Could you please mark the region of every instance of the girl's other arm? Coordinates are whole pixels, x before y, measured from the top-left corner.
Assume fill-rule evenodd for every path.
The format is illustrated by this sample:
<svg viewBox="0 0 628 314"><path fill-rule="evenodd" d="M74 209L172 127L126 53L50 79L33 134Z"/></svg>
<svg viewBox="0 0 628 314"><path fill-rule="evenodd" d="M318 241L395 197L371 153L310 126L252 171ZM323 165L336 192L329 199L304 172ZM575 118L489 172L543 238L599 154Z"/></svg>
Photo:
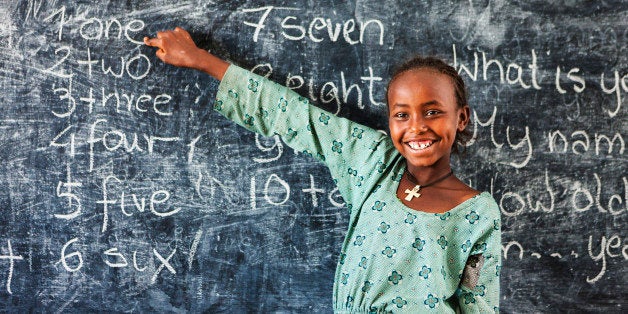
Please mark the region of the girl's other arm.
<svg viewBox="0 0 628 314"><path fill-rule="evenodd" d="M176 27L174 30L158 32L156 38L144 37L144 43L149 46L158 48L156 56L164 62L179 67L185 67L199 70L208 74L221 81L229 65L229 63L213 55L207 51L197 47L189 33L180 27Z"/></svg>
<svg viewBox="0 0 628 314"><path fill-rule="evenodd" d="M499 313L500 289L501 256L502 252L500 219L497 213L492 224L484 234L475 247L477 247L477 252L473 252L468 261L463 273L462 281L457 292L459 300L460 309L462 313ZM492 212L499 212L496 203Z"/></svg>

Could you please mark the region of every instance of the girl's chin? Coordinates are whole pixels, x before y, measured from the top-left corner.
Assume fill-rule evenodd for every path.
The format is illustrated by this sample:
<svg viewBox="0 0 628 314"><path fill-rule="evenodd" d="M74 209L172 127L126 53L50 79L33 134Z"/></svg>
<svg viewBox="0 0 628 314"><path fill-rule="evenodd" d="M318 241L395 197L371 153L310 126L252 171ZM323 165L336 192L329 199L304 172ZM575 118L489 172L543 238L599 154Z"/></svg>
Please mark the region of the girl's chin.
<svg viewBox="0 0 628 314"><path fill-rule="evenodd" d="M414 158L406 158L406 162L410 165L411 165L415 167L429 167L435 164L436 163L432 160L428 160L424 159L418 160Z"/></svg>
<svg viewBox="0 0 628 314"><path fill-rule="evenodd" d="M421 149L414 149L406 145L404 148L403 154L406 159L411 160L409 159L415 160L418 162L423 161L434 160L434 148L435 147L431 146Z"/></svg>
<svg viewBox="0 0 628 314"><path fill-rule="evenodd" d="M424 167L432 167L439 164L445 164L449 167L449 160L442 155L440 159L433 155L425 156L418 156L411 154L407 154L409 155L404 155L407 163L412 166L417 168Z"/></svg>

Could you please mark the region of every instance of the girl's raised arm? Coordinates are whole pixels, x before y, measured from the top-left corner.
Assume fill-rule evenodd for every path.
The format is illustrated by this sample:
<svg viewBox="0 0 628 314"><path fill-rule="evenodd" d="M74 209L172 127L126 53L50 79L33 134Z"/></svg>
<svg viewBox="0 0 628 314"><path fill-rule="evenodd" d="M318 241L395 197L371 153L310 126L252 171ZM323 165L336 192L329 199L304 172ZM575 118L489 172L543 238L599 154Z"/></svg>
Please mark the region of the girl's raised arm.
<svg viewBox="0 0 628 314"><path fill-rule="evenodd" d="M149 46L158 48L156 56L164 62L179 67L185 67L199 70L208 74L221 81L229 65L229 63L213 55L207 51L197 47L189 33L180 27L176 27L174 30L158 32L156 38L144 37L144 43Z"/></svg>
<svg viewBox="0 0 628 314"><path fill-rule="evenodd" d="M308 100L290 89L235 65L233 66L208 52L197 47L188 33L179 27L171 31L158 32L156 38L145 38L145 44L158 48L157 57L169 64L201 70L222 81L216 93L214 109L229 119L251 131L267 136L278 135L289 147L318 159L326 164L335 180L348 182L346 187L374 185L390 161L385 153L375 153L380 150L389 151L395 148L386 141L387 136L378 131L325 111L311 104ZM346 203L361 202L365 199L363 194L370 188L356 189L348 188L340 191Z"/></svg>

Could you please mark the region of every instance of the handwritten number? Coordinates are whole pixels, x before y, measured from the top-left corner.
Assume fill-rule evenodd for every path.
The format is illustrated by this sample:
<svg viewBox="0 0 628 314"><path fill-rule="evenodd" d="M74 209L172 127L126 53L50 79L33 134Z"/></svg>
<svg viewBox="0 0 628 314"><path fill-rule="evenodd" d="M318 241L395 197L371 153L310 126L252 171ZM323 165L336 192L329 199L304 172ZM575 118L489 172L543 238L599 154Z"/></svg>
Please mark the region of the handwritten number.
<svg viewBox="0 0 628 314"><path fill-rule="evenodd" d="M66 61L69 57L71 53L71 47L69 46L64 46L57 48L55 51L55 55L57 55L64 50L65 54L65 55L61 57L62 58L58 61L52 66L44 71L44 72L60 77L65 78L69 78L73 77L73 74L63 73L61 69L57 72L55 72L56 67L57 68Z"/></svg>

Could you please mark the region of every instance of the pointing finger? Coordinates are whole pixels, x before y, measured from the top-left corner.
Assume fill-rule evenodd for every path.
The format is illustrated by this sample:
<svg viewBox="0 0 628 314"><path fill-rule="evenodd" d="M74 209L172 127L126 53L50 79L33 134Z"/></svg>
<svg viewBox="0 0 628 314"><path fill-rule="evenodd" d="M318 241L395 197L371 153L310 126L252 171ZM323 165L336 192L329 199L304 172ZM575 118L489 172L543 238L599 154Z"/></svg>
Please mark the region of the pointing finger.
<svg viewBox="0 0 628 314"><path fill-rule="evenodd" d="M154 38L144 37L144 43L148 46L154 47L161 48L162 43L162 39L158 38Z"/></svg>

